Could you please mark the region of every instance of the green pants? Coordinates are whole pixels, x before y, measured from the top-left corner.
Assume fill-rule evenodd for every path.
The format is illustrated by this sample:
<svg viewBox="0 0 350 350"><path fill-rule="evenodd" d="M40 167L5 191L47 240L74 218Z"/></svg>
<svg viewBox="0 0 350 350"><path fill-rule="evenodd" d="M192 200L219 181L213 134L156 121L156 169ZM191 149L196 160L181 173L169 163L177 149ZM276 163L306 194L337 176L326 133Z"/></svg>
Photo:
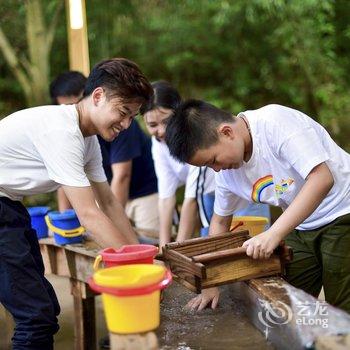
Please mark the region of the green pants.
<svg viewBox="0 0 350 350"><path fill-rule="evenodd" d="M318 229L307 231L301 231L295 230L286 237L286 244L293 248L294 256L293 261L286 266L286 276L289 283L298 288L302 289L317 298L323 285L324 288L325 298L327 302L344 310L350 313L350 214L340 217L331 223Z"/></svg>

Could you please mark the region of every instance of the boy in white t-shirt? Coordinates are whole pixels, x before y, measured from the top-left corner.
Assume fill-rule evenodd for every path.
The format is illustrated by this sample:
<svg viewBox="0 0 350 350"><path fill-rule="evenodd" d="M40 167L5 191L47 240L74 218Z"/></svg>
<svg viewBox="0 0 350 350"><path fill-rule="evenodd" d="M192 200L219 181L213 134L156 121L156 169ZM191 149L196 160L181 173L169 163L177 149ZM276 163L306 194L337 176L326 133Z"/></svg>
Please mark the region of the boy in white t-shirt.
<svg viewBox="0 0 350 350"><path fill-rule="evenodd" d="M153 92L149 83L135 63L125 59L119 58L100 62L93 69L86 83L82 100L75 105L45 106L27 109L14 113L0 121L0 301L13 316L16 324L13 342L13 349L53 349L53 335L58 331L57 316L59 312L59 306L54 290L44 276L44 268L35 231L31 227L29 214L21 203L23 196L54 191L61 186L82 223L101 247L111 246L118 247L124 244L137 243L136 237L122 207L115 199L106 180L102 165L101 153L96 134L100 135L104 140L112 141L121 131L129 126L133 117L138 113L140 106L150 98Z"/></svg>
<svg viewBox="0 0 350 350"><path fill-rule="evenodd" d="M181 104L168 124L165 139L172 155L179 160L198 166L206 165L217 171L214 213L210 227L210 234L213 235L228 231L233 211L251 202L266 203L281 207L284 212L268 230L244 242L247 254L254 258L268 258L283 239L294 249L294 261L287 266L287 278L290 283L312 294L317 297L323 285L327 301L350 312L350 155L338 146L323 127L303 113L293 109L278 105L269 105L256 110L243 112L236 117L202 101L190 100ZM205 290L189 302L188 307L202 309L209 303L215 308L220 297L217 287Z"/></svg>

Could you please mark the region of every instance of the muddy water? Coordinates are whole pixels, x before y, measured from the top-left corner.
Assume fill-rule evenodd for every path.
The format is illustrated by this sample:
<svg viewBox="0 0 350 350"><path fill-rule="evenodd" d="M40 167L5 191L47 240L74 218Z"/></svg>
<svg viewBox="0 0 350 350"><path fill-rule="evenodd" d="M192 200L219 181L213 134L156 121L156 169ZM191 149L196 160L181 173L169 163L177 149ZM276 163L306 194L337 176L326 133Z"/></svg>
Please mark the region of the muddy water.
<svg viewBox="0 0 350 350"><path fill-rule="evenodd" d="M185 303L192 298L195 294L188 291L177 283L173 283L171 287L164 292L164 299L161 306L161 324L156 333L162 350L211 350L260 349L258 350L273 349L272 345L267 343L262 334L251 325L245 316L239 300L234 299L227 289L224 289L220 299L220 304L216 310L206 309L201 312L192 312L184 309Z"/></svg>
<svg viewBox="0 0 350 350"><path fill-rule="evenodd" d="M158 339L162 350L220 350L253 349L265 350L274 348L266 342L262 334L252 326L246 318L239 302L226 290L222 293L219 306L216 310L207 309L199 313L187 311L182 307L195 295L174 282L164 293L164 299L161 306L161 324L157 332ZM74 339L73 326L74 322L73 313L73 305L68 279L50 276L50 280L56 290L61 306L61 315L59 316L60 330L55 337L55 350L64 350L73 349ZM98 339L108 334L105 323L101 298L96 297L96 326ZM5 348L4 320L2 310L0 310L0 350Z"/></svg>

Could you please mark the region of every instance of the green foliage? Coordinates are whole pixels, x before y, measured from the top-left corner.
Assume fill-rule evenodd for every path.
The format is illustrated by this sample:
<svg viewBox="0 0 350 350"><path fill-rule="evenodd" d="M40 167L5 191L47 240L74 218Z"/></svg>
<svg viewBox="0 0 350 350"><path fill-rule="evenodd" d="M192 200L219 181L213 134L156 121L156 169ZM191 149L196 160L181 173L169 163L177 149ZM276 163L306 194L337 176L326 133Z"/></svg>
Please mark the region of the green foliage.
<svg viewBox="0 0 350 350"><path fill-rule="evenodd" d="M180 0L110 0L106 3L96 0L88 0L87 11L90 57L92 64L107 57L122 56L135 60L152 80L167 79L179 88L184 97L193 97L206 99L234 113L250 108L255 108L270 103L281 103L304 111L327 127L342 147L349 147L348 134L350 128L348 118L350 106L349 87L350 59L350 2L346 0ZM2 98L0 104L0 115L12 108L22 106L23 97L14 80L8 72L0 54L0 90ZM7 1L3 11L7 29L12 28L11 39L20 50L25 48L22 1L17 0ZM52 77L68 68L65 19L63 15L56 34L52 55ZM49 12L55 0L46 0Z"/></svg>

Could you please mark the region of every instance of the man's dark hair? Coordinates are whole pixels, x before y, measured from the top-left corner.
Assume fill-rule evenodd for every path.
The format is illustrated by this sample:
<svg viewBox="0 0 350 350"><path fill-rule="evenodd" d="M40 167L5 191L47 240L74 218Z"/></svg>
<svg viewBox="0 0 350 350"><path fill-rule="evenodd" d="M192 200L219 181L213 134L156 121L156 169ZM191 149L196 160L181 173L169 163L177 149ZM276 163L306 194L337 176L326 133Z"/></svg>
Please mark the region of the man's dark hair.
<svg viewBox="0 0 350 350"><path fill-rule="evenodd" d="M156 109L160 107L172 110L175 110L181 102L181 97L179 93L175 88L171 86L171 84L165 81L156 81L151 84L153 89L154 93L151 99L147 103L143 105L140 111L142 115L152 110Z"/></svg>
<svg viewBox="0 0 350 350"><path fill-rule="evenodd" d="M57 76L50 84L50 96L53 104L58 104L57 98L62 96L66 97L71 96L80 96L84 89L87 78L81 73L77 71L66 71Z"/></svg>
<svg viewBox="0 0 350 350"><path fill-rule="evenodd" d="M135 63L125 58L112 58L114 59L105 60L100 62L94 66L86 82L83 97L84 98L90 95L97 87L101 87L105 89L108 98L118 97L125 101L131 101L136 100L143 104L147 102L153 94L153 90L151 85Z"/></svg>
<svg viewBox="0 0 350 350"><path fill-rule="evenodd" d="M188 162L194 155L197 150L201 149L205 149L215 144L218 140L217 128L221 123L234 121L232 114L219 109L212 105L203 101L191 99L180 104L173 114L168 123L166 130L165 141L169 148L171 155L182 162Z"/></svg>

